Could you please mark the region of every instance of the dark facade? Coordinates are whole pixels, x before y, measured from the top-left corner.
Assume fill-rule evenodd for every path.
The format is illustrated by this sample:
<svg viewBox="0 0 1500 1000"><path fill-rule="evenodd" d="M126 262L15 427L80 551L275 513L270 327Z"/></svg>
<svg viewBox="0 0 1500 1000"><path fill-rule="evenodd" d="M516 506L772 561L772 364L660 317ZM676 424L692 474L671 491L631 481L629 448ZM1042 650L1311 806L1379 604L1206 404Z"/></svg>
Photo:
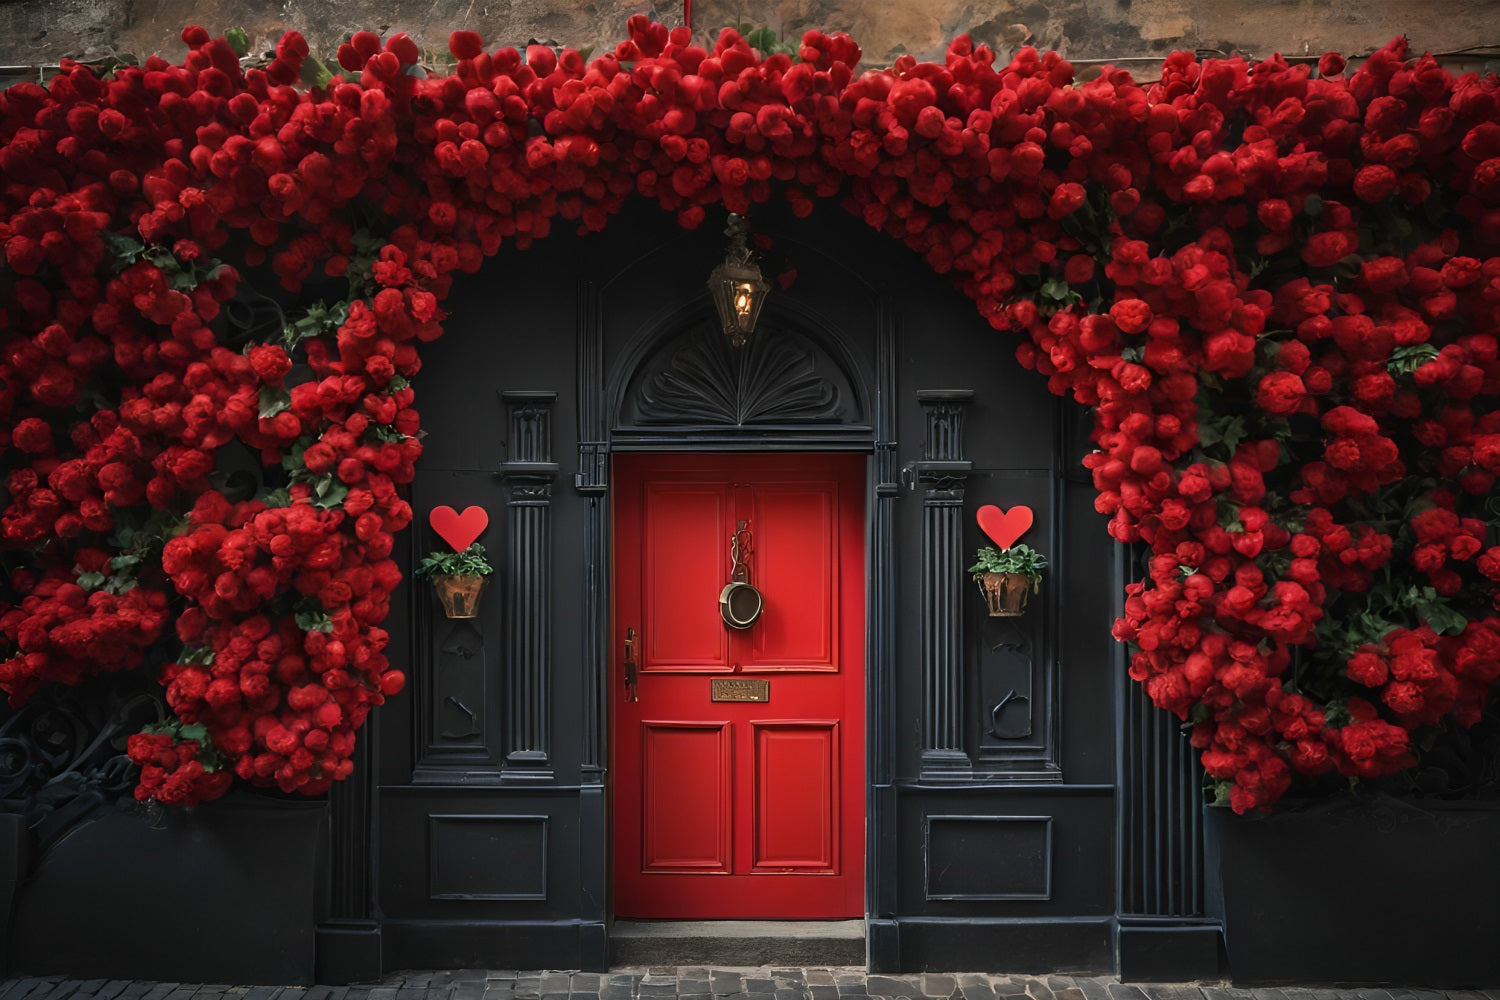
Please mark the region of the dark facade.
<svg viewBox="0 0 1500 1000"><path fill-rule="evenodd" d="M769 209L752 220L797 275L790 289L774 291L750 346L734 351L718 332L703 282L724 246L716 219L694 233L642 205L589 238L560 233L525 253L507 249L454 288L445 338L430 347L416 385L429 437L411 497L418 523L406 538L410 564L438 544L425 522L434 505L485 507L496 579L473 622L445 620L425 583L408 584L392 620L394 658L408 658L409 688L373 719L355 778L335 791L332 914L318 935L319 970L324 980L407 966L607 967L613 912L610 729L623 624L612 620L611 461L630 452L853 452L866 459L865 782L865 825L865 932L870 969L1092 970L1184 977L1215 972L1217 929L1203 924L1196 799L1177 727L1127 688L1109 626L1126 569L1097 514L1080 457L1088 447L1084 414L1014 362L1015 337L992 332L958 290L912 255L827 204L806 221ZM981 539L973 513L985 504L1032 506L1037 520L1026 539L1051 558L1043 588L1020 619L987 619L966 570Z"/></svg>

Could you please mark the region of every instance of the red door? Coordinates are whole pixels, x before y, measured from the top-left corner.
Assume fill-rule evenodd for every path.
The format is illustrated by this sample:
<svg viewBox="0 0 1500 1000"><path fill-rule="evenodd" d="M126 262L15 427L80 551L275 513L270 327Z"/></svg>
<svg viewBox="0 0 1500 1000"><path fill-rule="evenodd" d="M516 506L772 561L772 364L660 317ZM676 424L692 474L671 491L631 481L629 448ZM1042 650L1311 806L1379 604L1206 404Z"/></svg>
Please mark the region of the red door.
<svg viewBox="0 0 1500 1000"><path fill-rule="evenodd" d="M864 913L864 460L858 455L617 456L614 469L615 610L612 670L616 915L642 918L844 918ZM731 578L731 541L742 520L750 583L763 594L763 614L747 629L731 629L720 616L719 595ZM633 688L626 687L626 638L632 638ZM764 695L765 701L722 700Z"/></svg>

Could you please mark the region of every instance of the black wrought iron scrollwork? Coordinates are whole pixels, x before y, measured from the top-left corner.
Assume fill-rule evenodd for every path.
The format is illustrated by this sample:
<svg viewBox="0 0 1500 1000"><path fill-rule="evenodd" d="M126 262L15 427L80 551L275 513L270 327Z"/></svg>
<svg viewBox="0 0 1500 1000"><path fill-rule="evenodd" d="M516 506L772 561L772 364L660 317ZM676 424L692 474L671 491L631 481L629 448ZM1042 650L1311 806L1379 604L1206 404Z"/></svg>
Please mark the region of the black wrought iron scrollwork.
<svg viewBox="0 0 1500 1000"><path fill-rule="evenodd" d="M136 782L136 770L126 755L127 739L146 725L163 721L167 712L158 691L146 690L143 685L119 689L117 677L70 688L48 686L0 722L0 809L24 815L39 856L69 830L99 809L129 796Z"/></svg>
<svg viewBox="0 0 1500 1000"><path fill-rule="evenodd" d="M277 300L256 290L243 277L236 285L235 295L224 304L220 313L223 323L222 337L228 347L239 348L248 343L261 343L279 339L287 324L285 311Z"/></svg>

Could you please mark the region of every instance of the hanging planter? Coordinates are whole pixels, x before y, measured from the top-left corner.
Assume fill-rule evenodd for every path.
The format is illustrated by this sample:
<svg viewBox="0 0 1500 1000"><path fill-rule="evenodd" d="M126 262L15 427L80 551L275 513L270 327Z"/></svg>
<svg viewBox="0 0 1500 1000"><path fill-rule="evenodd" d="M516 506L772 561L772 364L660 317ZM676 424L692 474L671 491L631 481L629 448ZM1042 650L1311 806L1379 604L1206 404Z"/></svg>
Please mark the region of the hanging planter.
<svg viewBox="0 0 1500 1000"><path fill-rule="evenodd" d="M473 619L477 614L479 599L493 570L485 555L484 547L476 542L459 552L431 552L416 569L416 575L430 577L447 619Z"/></svg>
<svg viewBox="0 0 1500 1000"><path fill-rule="evenodd" d="M471 619L477 616L479 600L488 581L486 577L476 576L435 575L432 579L435 592L447 618L452 619Z"/></svg>
<svg viewBox="0 0 1500 1000"><path fill-rule="evenodd" d="M985 600L989 617L1016 617L1024 612L1030 595L1038 590L1048 561L1045 556L1025 544L1015 544L1020 536L1031 527L1034 517L1030 507L1016 505L1008 512L992 505L985 505L976 512L976 520L983 532L997 544L981 546L976 555L976 562L969 569Z"/></svg>
<svg viewBox="0 0 1500 1000"><path fill-rule="evenodd" d="M989 617L1013 617L1021 615L1025 610L1029 596L1034 586L1031 579L1025 573L1013 572L987 572L974 574L974 578L985 600Z"/></svg>

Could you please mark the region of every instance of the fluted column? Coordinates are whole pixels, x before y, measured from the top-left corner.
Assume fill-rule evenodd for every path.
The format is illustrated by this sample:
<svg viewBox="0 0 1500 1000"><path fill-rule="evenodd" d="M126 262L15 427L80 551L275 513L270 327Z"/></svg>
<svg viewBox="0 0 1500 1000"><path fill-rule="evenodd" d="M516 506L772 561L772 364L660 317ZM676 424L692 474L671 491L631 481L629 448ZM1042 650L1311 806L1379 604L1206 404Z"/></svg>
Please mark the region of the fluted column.
<svg viewBox="0 0 1500 1000"><path fill-rule="evenodd" d="M553 481L559 469L551 454L551 420L556 391L509 391L501 393L510 421L509 459L500 468L508 491L507 508L508 546L506 564L506 755L501 778L508 781L540 781L552 779L549 724L550 714L551 541L550 522Z"/></svg>
<svg viewBox="0 0 1500 1000"><path fill-rule="evenodd" d="M921 621L923 692L921 778L951 779L972 769L964 744L963 608L961 601L965 576L962 550L965 483L973 464L964 458L962 434L966 410L973 396L972 390L926 390L916 393L927 423L923 460L915 465L916 485L923 490L921 592Z"/></svg>

